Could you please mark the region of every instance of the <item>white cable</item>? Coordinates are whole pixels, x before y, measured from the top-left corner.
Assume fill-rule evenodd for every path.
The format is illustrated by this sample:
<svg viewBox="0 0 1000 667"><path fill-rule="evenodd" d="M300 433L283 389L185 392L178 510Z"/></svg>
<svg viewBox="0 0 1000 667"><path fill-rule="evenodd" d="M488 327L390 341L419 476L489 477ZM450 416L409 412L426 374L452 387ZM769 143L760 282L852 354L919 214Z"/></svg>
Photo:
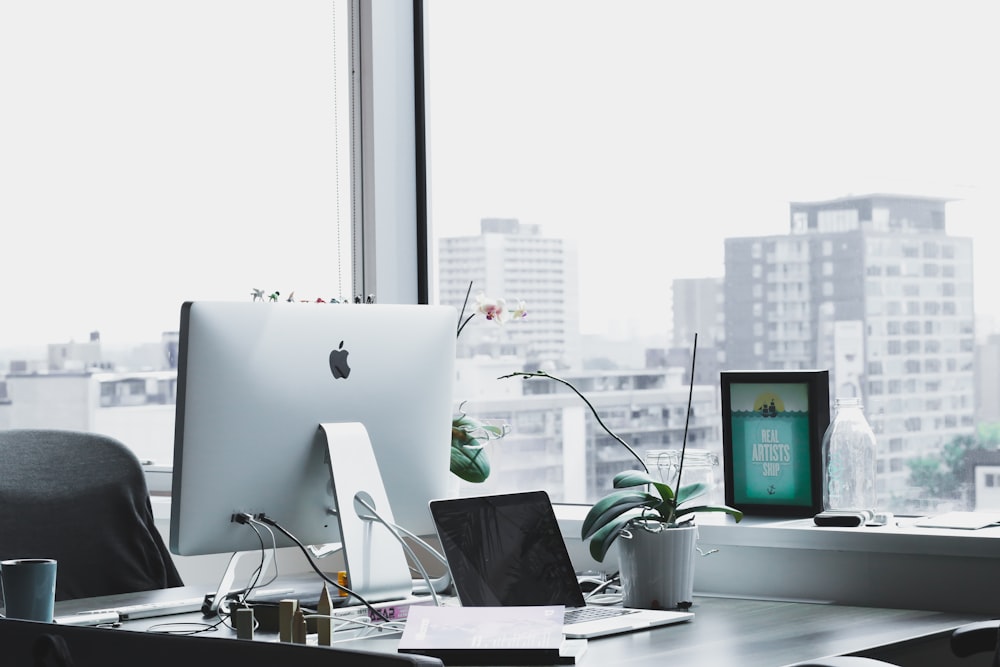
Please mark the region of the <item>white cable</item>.
<svg viewBox="0 0 1000 667"><path fill-rule="evenodd" d="M376 623L369 620L364 620L361 618L343 617L321 614L306 614L302 617L307 620L312 619L327 619L338 624L331 628L331 632L335 632L340 631L345 625L352 624L362 626L366 629L370 630L374 629L380 631L385 630L395 632L401 632L405 626L405 622L399 621L392 621L380 623ZM350 639L355 639L358 637L353 637Z"/></svg>
<svg viewBox="0 0 1000 667"><path fill-rule="evenodd" d="M440 601L438 598L437 593L426 570L411 548L405 541L400 534L401 529L382 518L378 513L364 498L356 497L356 501L363 505L368 511L372 513L373 517L359 517L363 519L369 519L373 518L383 525L397 540L416 565L428 587L435 606L440 606Z"/></svg>
<svg viewBox="0 0 1000 667"><path fill-rule="evenodd" d="M261 563L254 571L242 597L244 601L248 600L253 590L259 586L265 587L274 582L278 577L278 569L276 536L272 528L265 523L261 522L251 516L246 523L255 530L257 526L263 527L267 531L270 536L271 542L271 561L273 562L274 576L269 580L263 583L259 583L267 573L263 569L266 562L266 553L267 547L264 546L262 538L261 541L261 550L262 552ZM260 533L256 531L260 538Z"/></svg>
<svg viewBox="0 0 1000 667"><path fill-rule="evenodd" d="M252 519L253 523L264 526L270 535L272 544L271 548L274 576L262 586L266 586L274 582L279 576L278 564L277 543L275 532L268 524Z"/></svg>
<svg viewBox="0 0 1000 667"><path fill-rule="evenodd" d="M415 534L403 527L397 524L393 524L394 527L419 544L438 560L443 565L447 566L448 564L444 556L437 551L432 546Z"/></svg>
<svg viewBox="0 0 1000 667"><path fill-rule="evenodd" d="M443 582L443 586L440 589L436 588L432 582L427 582L428 588L442 593L451 584L451 576L447 561L444 556L428 543L420 537L399 524L389 524L395 529L401 532L420 545L446 568L444 574L435 581L439 583ZM367 507L367 503L363 503ZM414 558L415 562L418 559Z"/></svg>

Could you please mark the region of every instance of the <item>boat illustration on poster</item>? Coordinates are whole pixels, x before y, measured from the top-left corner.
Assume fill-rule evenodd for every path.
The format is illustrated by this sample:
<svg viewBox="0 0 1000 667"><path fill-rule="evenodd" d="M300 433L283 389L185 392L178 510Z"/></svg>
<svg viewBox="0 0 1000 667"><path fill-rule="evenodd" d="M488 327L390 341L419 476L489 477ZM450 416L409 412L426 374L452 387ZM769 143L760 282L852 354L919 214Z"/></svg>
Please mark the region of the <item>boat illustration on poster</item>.
<svg viewBox="0 0 1000 667"><path fill-rule="evenodd" d="M808 385L800 383L762 385L749 383L730 385L730 399L734 473L743 479L740 485L747 497L741 500L755 503L783 505L809 502L811 497L810 446L810 422Z"/></svg>

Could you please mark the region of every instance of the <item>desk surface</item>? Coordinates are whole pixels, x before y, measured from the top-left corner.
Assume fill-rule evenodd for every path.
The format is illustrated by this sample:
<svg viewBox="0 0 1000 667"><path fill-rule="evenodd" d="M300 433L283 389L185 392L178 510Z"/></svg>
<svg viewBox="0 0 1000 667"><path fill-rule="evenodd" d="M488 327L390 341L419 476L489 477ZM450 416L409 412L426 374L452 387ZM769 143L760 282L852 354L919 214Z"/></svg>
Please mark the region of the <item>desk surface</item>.
<svg viewBox="0 0 1000 667"><path fill-rule="evenodd" d="M870 608L838 605L696 596L693 621L662 628L589 640L587 650L577 664L584 666L690 664L715 665L740 665L744 667L778 667L814 658L860 652L877 647L947 633L958 625L985 619L981 615L945 612ZM155 624L170 622L204 622L199 613L133 621L123 624L124 630L143 631ZM390 635L352 642L346 646L365 650L395 652L399 635ZM82 602L60 603L62 612L81 607ZM215 637L232 635L226 627L220 627L219 631L206 634Z"/></svg>

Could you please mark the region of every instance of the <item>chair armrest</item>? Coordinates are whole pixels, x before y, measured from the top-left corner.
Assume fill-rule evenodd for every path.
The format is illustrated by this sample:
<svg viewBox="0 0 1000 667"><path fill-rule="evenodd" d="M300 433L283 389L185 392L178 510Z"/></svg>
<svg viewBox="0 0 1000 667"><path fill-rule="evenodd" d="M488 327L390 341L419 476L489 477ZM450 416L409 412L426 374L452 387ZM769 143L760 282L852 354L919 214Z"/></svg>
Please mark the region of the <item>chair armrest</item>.
<svg viewBox="0 0 1000 667"><path fill-rule="evenodd" d="M991 652L996 652L998 644L998 636L1000 636L1000 621L995 620L966 624L954 630L951 636L951 649L954 655L961 657L967 657L978 653Z"/></svg>

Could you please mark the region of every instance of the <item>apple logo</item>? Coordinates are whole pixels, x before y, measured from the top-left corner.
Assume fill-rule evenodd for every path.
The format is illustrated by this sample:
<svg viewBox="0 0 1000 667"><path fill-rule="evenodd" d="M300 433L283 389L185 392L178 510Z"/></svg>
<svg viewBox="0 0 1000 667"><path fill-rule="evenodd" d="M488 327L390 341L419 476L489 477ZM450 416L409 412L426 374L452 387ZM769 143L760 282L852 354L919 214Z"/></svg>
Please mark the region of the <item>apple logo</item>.
<svg viewBox="0 0 1000 667"><path fill-rule="evenodd" d="M347 361L348 351L343 349L344 343L345 342L341 341L338 348L330 352L329 359L329 364L334 378L346 378L349 376L351 369Z"/></svg>

